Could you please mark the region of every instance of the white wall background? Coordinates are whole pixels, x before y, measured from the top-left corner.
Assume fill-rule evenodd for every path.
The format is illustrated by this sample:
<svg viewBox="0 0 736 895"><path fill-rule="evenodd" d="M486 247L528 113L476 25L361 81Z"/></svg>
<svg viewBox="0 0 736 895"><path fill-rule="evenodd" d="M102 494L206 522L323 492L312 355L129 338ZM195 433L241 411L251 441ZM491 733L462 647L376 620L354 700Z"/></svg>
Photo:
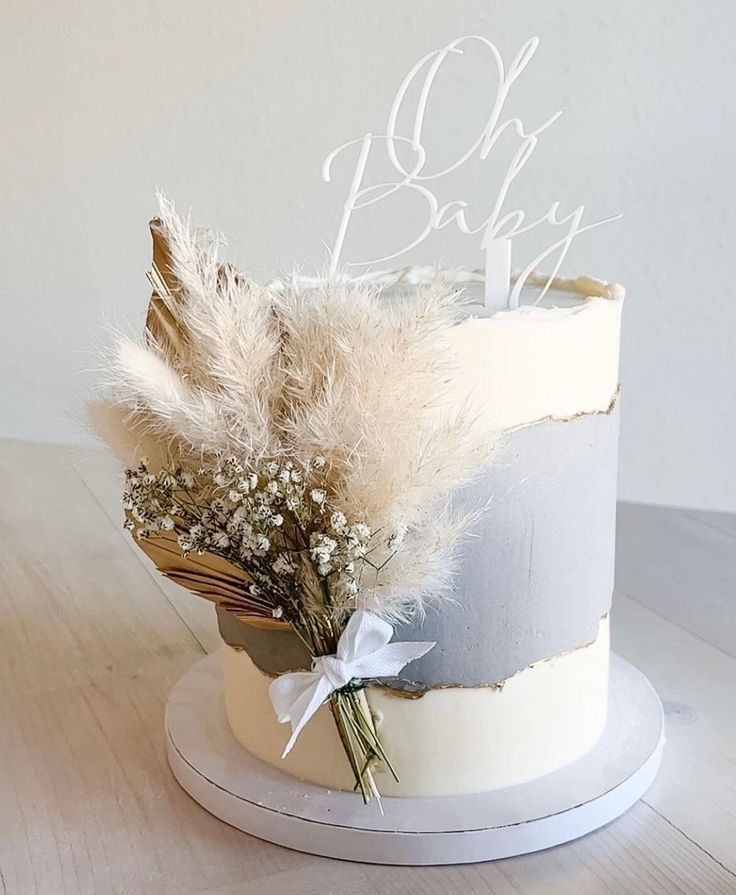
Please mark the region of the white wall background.
<svg viewBox="0 0 736 895"><path fill-rule="evenodd" d="M318 176L323 155L339 142L382 127L390 98L409 65L422 54L463 33L482 33L495 41L508 59L532 33L542 37L542 46L515 93L517 107L529 122L540 121L559 107L566 110L529 165L514 206L543 211L554 197L570 206L584 200L595 218L621 210L626 220L580 238L569 257L567 273L584 272L625 283L629 292L622 357L624 391L620 478L622 498L736 511L736 352L736 316L731 257L736 236L736 113L736 4L731 0L621 0L615 3L586 0L240 0L206 3L193 0L22 0L5 2L0 12L1 221L0 436L57 441L84 441L81 405L92 380L93 344L105 317L141 322L147 299L148 232L156 186L230 237L233 259L262 278L297 263L310 267L325 260L321 240L333 236L344 184L326 187ZM477 266L474 244L448 236L432 248L436 260ZM407 224L394 214L380 226L356 231L366 251L379 251L386 235L399 239ZM485 85L462 76L451 99L459 115L481 107ZM438 137L440 150L456 145L451 122Z"/></svg>

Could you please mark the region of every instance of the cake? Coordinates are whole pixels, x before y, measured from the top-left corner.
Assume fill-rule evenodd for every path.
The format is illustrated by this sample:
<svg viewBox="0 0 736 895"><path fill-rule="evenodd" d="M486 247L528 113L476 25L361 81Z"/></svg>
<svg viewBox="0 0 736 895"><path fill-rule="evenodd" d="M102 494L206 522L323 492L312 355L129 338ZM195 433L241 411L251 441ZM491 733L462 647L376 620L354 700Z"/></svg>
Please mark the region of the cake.
<svg viewBox="0 0 736 895"><path fill-rule="evenodd" d="M583 224L583 205L563 215L558 201L532 223L504 206L509 189L558 113L533 129L501 114L509 92L536 51L537 38L527 40L506 70L493 43L478 36L458 39L419 60L398 89L384 133L350 140L327 156L322 177L329 182L335 157L352 148L358 154L327 272L312 279L297 275L263 286L221 258L222 238L193 228L164 198L153 223L152 295L142 339L117 337L109 353L107 391L93 411L96 428L126 464L125 525L162 574L215 603L223 647L223 707L233 738L253 757L297 782L374 797L460 796L514 787L549 775L591 752L606 728L618 436L618 361L624 288L588 277L561 279L559 269L574 237L607 221ZM467 235L482 233L485 273L413 267L387 273L340 264L352 213L407 190L426 202L426 228L377 262L405 254L432 232L454 223ZM499 82L486 124L470 147L443 171L429 164L423 129L429 94L446 57L471 40L492 54ZM475 154L483 160L510 136L516 145L491 212L483 223L469 224L470 202L458 198L442 205L429 187ZM512 240L544 225L555 229L552 243L511 278ZM366 173L378 145L396 180L370 184ZM422 76L411 130L401 135L398 124ZM533 272L541 261L552 264L550 276Z"/></svg>
<svg viewBox="0 0 736 895"><path fill-rule="evenodd" d="M495 463L453 499L474 508L489 504L483 518L463 543L453 594L456 601L396 629L396 639L436 641L437 647L405 668L395 683L368 686L367 695L379 731L400 780L382 774L378 784L384 795L416 796L462 794L512 786L545 775L579 758L597 743L606 722L609 651L609 617L613 580L618 421L618 360L623 288L584 277L573 280L555 280L540 306L535 304L539 289L525 288L521 307L481 317L482 309L471 307L454 331L458 376L454 391L459 404L471 400L490 428L504 431ZM310 667L311 657L286 626L250 624L218 609L223 651L225 705L232 734L255 756L299 778L330 788L353 789L352 776L327 706L321 708L303 731L291 754L281 758L289 734L275 717L267 694L273 675Z"/></svg>

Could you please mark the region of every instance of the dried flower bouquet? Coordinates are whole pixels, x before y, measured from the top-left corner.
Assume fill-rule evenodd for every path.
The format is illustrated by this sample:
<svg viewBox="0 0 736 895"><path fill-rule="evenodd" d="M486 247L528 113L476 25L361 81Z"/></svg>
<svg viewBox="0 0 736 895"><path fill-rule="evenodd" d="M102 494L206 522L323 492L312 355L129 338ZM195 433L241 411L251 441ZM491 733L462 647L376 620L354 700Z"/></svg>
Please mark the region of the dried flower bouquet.
<svg viewBox="0 0 736 895"><path fill-rule="evenodd" d="M452 411L446 396L453 372L450 333L461 311L461 298L441 281L393 301L359 282L323 280L308 290L291 281L277 291L262 287L220 260L221 237L195 230L162 198L160 217L152 222L155 255L149 278L154 288L143 338L116 337L104 365L103 397L89 408L96 429L128 465L124 498L126 526L164 574L243 618L291 626L314 658L334 656L349 619L360 609L390 622L406 619L447 594L453 550L471 520L452 511L451 492L476 475L489 458L495 437L464 411ZM378 793L372 772L377 763L392 769L378 737L363 690L365 679L352 679L329 695L329 703L360 793L366 801Z"/></svg>

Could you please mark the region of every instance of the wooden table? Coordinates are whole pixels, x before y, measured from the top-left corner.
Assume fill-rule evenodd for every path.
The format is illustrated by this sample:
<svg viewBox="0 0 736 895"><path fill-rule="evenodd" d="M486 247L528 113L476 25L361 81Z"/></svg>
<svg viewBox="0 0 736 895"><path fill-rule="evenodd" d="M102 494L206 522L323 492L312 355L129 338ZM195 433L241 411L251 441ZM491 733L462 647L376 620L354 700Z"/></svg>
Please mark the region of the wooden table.
<svg viewBox="0 0 736 895"><path fill-rule="evenodd" d="M120 528L119 485L112 463L101 453L64 447L0 441L0 591L2 595L0 746L0 891L12 895L105 895L126 893L192 895L394 895L477 895L481 893L667 893L736 893L736 516L623 504L619 513L619 558L613 618L614 648L648 674L666 704L668 738L663 769L648 795L621 819L576 842L540 853L495 863L444 868L398 868L350 864L297 853L248 837L208 815L179 788L168 769L163 747L162 713L170 687L204 653L218 646L212 607L158 577Z"/></svg>

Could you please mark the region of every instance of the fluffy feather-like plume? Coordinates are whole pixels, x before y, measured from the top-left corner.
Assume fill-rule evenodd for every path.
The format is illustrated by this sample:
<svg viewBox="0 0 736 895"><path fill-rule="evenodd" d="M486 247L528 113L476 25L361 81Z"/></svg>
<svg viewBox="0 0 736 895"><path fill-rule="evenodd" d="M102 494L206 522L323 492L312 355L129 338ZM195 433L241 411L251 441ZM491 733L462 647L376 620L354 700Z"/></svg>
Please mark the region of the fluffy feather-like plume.
<svg viewBox="0 0 736 895"><path fill-rule="evenodd" d="M459 297L445 284L439 281L411 295L390 299L369 286L325 284L313 293L304 293L293 282L281 293L276 305L288 354L279 425L293 451L306 457L322 454L329 459L335 499L349 518L367 518L373 528L406 529L403 547L390 557L376 557L382 568L372 592L387 616L400 617L421 607L428 598L445 593L450 580L451 552L470 520L455 516L444 504L452 491L476 475L489 456L496 436L483 428L467 410L448 411L447 387L452 378L451 329L461 310Z"/></svg>
<svg viewBox="0 0 736 895"><path fill-rule="evenodd" d="M155 348L126 338L119 338L107 369L116 384L115 400L135 409L144 411L150 428L158 431L163 435L176 436L206 452L228 446L224 435L223 409L212 394L199 387L190 385Z"/></svg>
<svg viewBox="0 0 736 895"><path fill-rule="evenodd" d="M426 516L421 523L408 531L401 549L394 554L384 568L367 589L370 595L366 601L366 608L372 609L393 622L403 622L424 614L426 607L451 597L455 554L460 541L475 521L475 515L456 513L449 504L435 509L435 514Z"/></svg>
<svg viewBox="0 0 736 895"><path fill-rule="evenodd" d="M169 266L163 272L154 265L151 276L154 290L144 339L117 338L106 364L106 391L113 402L147 413L151 425L159 434L180 437L195 451L236 453L250 457L260 456L276 447L272 442L271 406L280 394L280 335L268 292L220 261L221 238L204 231L194 231L187 222L177 217L171 204L160 198L160 217L153 222L154 258L165 258Z"/></svg>
<svg viewBox="0 0 736 895"><path fill-rule="evenodd" d="M271 297L267 291L220 260L223 238L205 231L194 231L189 222L178 218L171 203L160 196L160 225L168 243L172 271L178 286L178 322L188 338L185 370L202 388L221 399L228 409L228 436L255 454L270 447L271 405L280 393L281 375L279 362L280 338L278 322L273 313Z"/></svg>
<svg viewBox="0 0 736 895"><path fill-rule="evenodd" d="M461 297L442 280L402 295L386 295L373 285L324 280L307 290L291 279L277 293L260 286L220 260L222 238L192 228L188 219L179 219L169 201L160 199L160 218L153 222L154 256L166 268L151 271L154 288L145 340L117 339L108 369L109 399L144 421L148 432L163 439L176 438L180 453L235 455L248 464L264 457L290 457L307 468L315 456L324 456L331 501L350 519L366 521L373 530L401 531L404 539L371 559L381 572L365 591L374 608L395 619L406 616L446 589L452 551L470 519L455 516L447 503L453 491L473 477L488 459L497 434L486 431L471 414L447 399L453 374L452 328L461 311Z"/></svg>

